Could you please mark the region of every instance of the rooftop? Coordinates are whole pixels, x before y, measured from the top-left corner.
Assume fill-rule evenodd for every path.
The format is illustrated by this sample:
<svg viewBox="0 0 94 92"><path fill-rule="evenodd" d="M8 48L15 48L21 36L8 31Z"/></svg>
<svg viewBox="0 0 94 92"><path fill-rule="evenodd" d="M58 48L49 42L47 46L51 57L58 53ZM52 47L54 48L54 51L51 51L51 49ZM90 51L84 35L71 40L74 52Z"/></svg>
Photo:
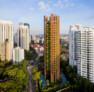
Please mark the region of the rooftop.
<svg viewBox="0 0 94 92"><path fill-rule="evenodd" d="M0 24L14 24L10 21L0 20Z"/></svg>

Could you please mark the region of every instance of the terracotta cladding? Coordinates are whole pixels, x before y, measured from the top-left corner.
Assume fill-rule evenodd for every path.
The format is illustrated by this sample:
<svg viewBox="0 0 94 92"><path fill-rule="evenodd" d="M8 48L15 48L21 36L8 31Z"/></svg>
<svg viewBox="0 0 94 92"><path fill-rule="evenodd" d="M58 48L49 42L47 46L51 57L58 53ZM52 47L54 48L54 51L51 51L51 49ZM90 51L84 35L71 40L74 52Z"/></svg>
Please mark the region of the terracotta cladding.
<svg viewBox="0 0 94 92"><path fill-rule="evenodd" d="M46 60L47 58L46 57L47 53L46 55L47 50L46 49L48 45L46 44L47 42L46 38L48 37L46 37L47 33L47 26L46 28L48 21L50 25L49 33L50 37L49 35L50 45L49 43L50 47L50 73L49 71L50 75L50 78L51 82L56 82L57 80L58 78L59 80L60 74L60 57L59 59L60 54L60 50L59 35L59 16L54 15L56 16L53 15L55 14L51 14L50 18L49 19L46 15L44 18L44 46L45 50L44 57L44 65L45 77L46 80L47 76L47 71L46 67L47 69L47 64Z"/></svg>

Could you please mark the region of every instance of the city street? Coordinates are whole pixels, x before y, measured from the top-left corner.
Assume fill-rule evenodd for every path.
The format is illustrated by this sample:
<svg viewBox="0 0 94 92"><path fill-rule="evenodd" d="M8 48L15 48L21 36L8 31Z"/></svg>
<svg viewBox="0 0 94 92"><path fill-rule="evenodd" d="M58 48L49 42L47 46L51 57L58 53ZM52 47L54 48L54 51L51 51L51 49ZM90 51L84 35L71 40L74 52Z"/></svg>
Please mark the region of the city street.
<svg viewBox="0 0 94 92"><path fill-rule="evenodd" d="M29 77L28 82L29 80L28 88L28 92L36 92L35 87L35 82L33 81L31 72L32 70L35 66L36 65L31 65L28 63L29 64L27 68L27 70Z"/></svg>

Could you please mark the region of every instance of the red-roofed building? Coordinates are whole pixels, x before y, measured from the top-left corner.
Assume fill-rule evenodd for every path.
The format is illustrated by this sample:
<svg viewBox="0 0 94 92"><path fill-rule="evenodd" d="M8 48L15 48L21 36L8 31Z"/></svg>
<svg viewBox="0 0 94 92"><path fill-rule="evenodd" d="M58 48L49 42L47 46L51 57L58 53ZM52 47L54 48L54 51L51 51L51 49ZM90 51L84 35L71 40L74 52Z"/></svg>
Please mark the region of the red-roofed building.
<svg viewBox="0 0 94 92"><path fill-rule="evenodd" d="M37 53L42 52L44 52L44 45L41 46L37 44L32 45L30 46L35 49Z"/></svg>

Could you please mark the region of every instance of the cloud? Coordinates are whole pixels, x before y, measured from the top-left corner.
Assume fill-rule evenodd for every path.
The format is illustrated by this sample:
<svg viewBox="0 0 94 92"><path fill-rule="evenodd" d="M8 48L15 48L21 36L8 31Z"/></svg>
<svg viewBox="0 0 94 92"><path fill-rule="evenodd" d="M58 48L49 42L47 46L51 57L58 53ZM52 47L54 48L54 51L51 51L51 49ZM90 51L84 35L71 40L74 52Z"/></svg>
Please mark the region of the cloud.
<svg viewBox="0 0 94 92"><path fill-rule="evenodd" d="M71 3L70 6L72 7L76 4Z"/></svg>
<svg viewBox="0 0 94 92"><path fill-rule="evenodd" d="M67 3L65 6L65 8L74 7L76 5L73 3L69 4L71 3Z"/></svg>
<svg viewBox="0 0 94 92"><path fill-rule="evenodd" d="M53 5L55 6L59 6L57 7L63 8L63 6L61 0L57 0L59 1Z"/></svg>
<svg viewBox="0 0 94 92"><path fill-rule="evenodd" d="M33 11L34 9L35 8L31 7L30 10Z"/></svg>
<svg viewBox="0 0 94 92"><path fill-rule="evenodd" d="M51 9L49 4L46 4L42 1L37 4L40 6L40 10L42 10L47 12L51 12L52 9Z"/></svg>
<svg viewBox="0 0 94 92"><path fill-rule="evenodd" d="M75 5L73 3L69 5L72 7Z"/></svg>
<svg viewBox="0 0 94 92"><path fill-rule="evenodd" d="M58 0L58 2L54 4L54 6L59 7L62 9L69 8L70 7L74 7L75 5L76 4L72 3L67 2L70 0ZM61 1L66 1L64 2ZM63 4L62 5L62 3L63 3Z"/></svg>

